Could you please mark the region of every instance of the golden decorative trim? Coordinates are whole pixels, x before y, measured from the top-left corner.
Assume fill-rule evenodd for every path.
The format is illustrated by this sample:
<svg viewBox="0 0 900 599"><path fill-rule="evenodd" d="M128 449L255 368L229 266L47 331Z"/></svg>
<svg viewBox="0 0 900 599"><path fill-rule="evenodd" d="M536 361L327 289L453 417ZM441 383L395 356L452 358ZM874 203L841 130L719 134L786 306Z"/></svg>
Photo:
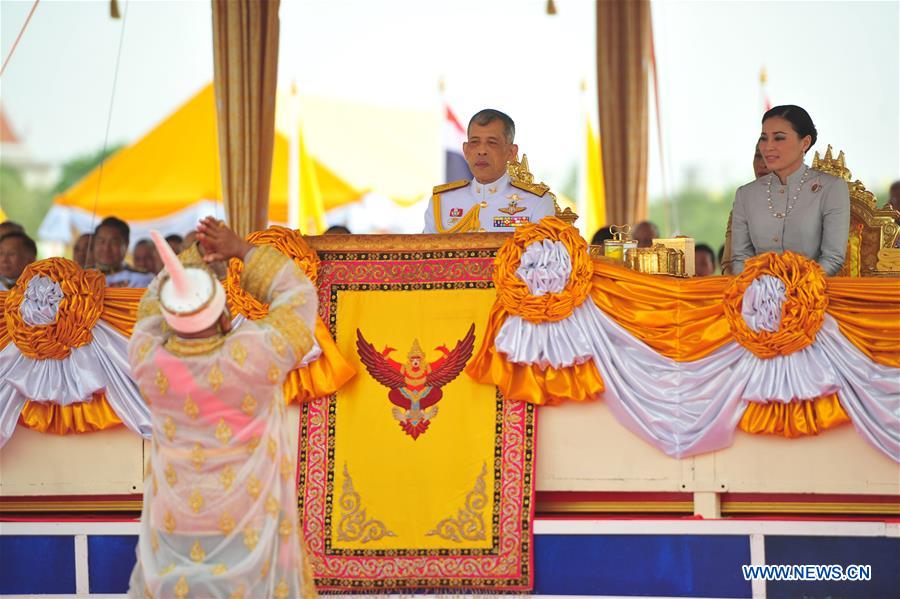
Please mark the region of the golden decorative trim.
<svg viewBox="0 0 900 599"><path fill-rule="evenodd" d="M211 389L215 392L219 390L224 381L224 376L218 364L219 363L215 363L208 373L207 379Z"/></svg>
<svg viewBox="0 0 900 599"><path fill-rule="evenodd" d="M470 182L470 180L466 179L459 180L439 185L433 187L433 194L435 195L461 188L467 186Z"/></svg>
<svg viewBox="0 0 900 599"><path fill-rule="evenodd" d="M865 503L843 502L796 502L782 501L764 502L742 501L722 501L721 506L722 513L806 513L833 514L881 514L900 515L900 503Z"/></svg>
<svg viewBox="0 0 900 599"><path fill-rule="evenodd" d="M162 315L160 303L157 298L152 298L145 294L145 295L141 300L139 304L136 316L136 322L139 322L144 319L153 316L160 316Z"/></svg>
<svg viewBox="0 0 900 599"><path fill-rule="evenodd" d="M248 356L248 352L244 346L240 341L234 341L229 346L229 352L232 358L242 368Z"/></svg>
<svg viewBox="0 0 900 599"><path fill-rule="evenodd" d="M155 383L160 394L165 395L169 387L169 383L168 379L164 373L160 370L158 370L155 376Z"/></svg>
<svg viewBox="0 0 900 599"><path fill-rule="evenodd" d="M189 592L189 586L187 582L185 576L181 576L178 580L174 588L176 599L185 599Z"/></svg>
<svg viewBox="0 0 900 599"><path fill-rule="evenodd" d="M626 513L630 512L635 513L639 512L654 513L693 513L693 501L624 501L620 502L614 501L567 501L563 500L549 501L543 501L539 500L536 504L536 511L540 513L600 513L605 512Z"/></svg>
<svg viewBox="0 0 900 599"><path fill-rule="evenodd" d="M307 354L312 346L312 338L306 325L297 313L288 304L283 304L271 310L266 318L273 328L288 341L298 361Z"/></svg>
<svg viewBox="0 0 900 599"><path fill-rule="evenodd" d="M529 168L527 155L523 154L522 161L519 162L514 159L507 164L507 172L512 186L529 192L542 197L549 190L549 186L543 183L534 183L534 177Z"/></svg>
<svg viewBox="0 0 900 599"><path fill-rule="evenodd" d="M345 462L343 470L344 479L339 503L342 511L342 515L338 525L338 541L356 541L363 543L380 540L384 537L396 537L395 533L390 530L380 521L366 518L366 510L361 507L361 497L354 489L352 480Z"/></svg>
<svg viewBox="0 0 900 599"><path fill-rule="evenodd" d="M220 419L216 427L215 434L216 439L223 445L227 445L233 435L233 432L230 426L225 422L224 418L220 418Z"/></svg>
<svg viewBox="0 0 900 599"><path fill-rule="evenodd" d="M6 500L0 501L0 513L8 513L31 512L37 513L60 512L141 512L143 504L141 498L132 500L102 500L70 501L66 502L34 500L22 501L10 501Z"/></svg>
<svg viewBox="0 0 900 599"><path fill-rule="evenodd" d="M206 556L205 550L203 548L198 538L192 546L190 553L190 557L194 562L198 563L203 562Z"/></svg>
<svg viewBox="0 0 900 599"><path fill-rule="evenodd" d="M258 543L259 539L259 530L255 528L249 527L243 530L244 542L247 549L252 552L255 548Z"/></svg>
<svg viewBox="0 0 900 599"><path fill-rule="evenodd" d="M210 337L195 339L187 339L176 336L171 336L165 341L164 346L169 352L182 357L202 356L210 354L220 348L225 343L225 337L219 333Z"/></svg>
<svg viewBox="0 0 900 599"><path fill-rule="evenodd" d="M241 281L242 288L259 301L266 302L270 288L275 277L290 259L273 247L262 245L253 248L242 272Z"/></svg>
<svg viewBox="0 0 900 599"><path fill-rule="evenodd" d="M437 233L442 234L451 234L480 232L484 230L481 226L480 219L480 209L487 206L487 202L481 202L473 204L465 214L453 225L446 227L443 226L443 218L441 202L441 196L435 193L432 197L432 203L433 217Z"/></svg>
<svg viewBox="0 0 900 599"><path fill-rule="evenodd" d="M465 501L465 506L459 509L456 518L451 517L445 518L438 523L433 530L427 532L426 536L439 536L440 538L456 542L486 540L486 535L483 512L488 503L485 479L487 472L486 464L483 464L482 470L476 480L474 487L467 495Z"/></svg>
<svg viewBox="0 0 900 599"><path fill-rule="evenodd" d="M393 252L459 250L496 250L514 234L510 233L469 233L463 236L453 234L391 235L327 235L306 238L308 245L317 252Z"/></svg>

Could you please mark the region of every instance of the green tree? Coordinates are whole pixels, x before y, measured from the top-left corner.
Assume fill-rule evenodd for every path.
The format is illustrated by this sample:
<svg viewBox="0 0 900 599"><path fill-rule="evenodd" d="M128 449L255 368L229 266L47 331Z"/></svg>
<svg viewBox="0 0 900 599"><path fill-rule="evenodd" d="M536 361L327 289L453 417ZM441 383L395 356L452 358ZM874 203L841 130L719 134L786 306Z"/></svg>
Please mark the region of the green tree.
<svg viewBox="0 0 900 599"><path fill-rule="evenodd" d="M52 196L47 189L39 189L31 188L26 185L20 172L13 166L3 163L0 167L0 206L8 219L20 223L31 237L36 238L37 231L52 201Z"/></svg>
<svg viewBox="0 0 900 599"><path fill-rule="evenodd" d="M659 226L661 235L668 237L675 235L684 235L694 238L696 243L706 243L716 251L724 244L725 234L728 217L732 207L736 184L718 192L700 188L693 173L688 172L684 186L671 196L668 207L663 203L662 198L654 198L649 205L649 219Z"/></svg>
<svg viewBox="0 0 900 599"><path fill-rule="evenodd" d="M65 191L71 187L96 167L104 160L108 157L114 154L124 147L124 144L116 144L106 149L106 151L100 150L93 153L84 154L74 157L63 164L59 180L54 186L51 191L54 196Z"/></svg>

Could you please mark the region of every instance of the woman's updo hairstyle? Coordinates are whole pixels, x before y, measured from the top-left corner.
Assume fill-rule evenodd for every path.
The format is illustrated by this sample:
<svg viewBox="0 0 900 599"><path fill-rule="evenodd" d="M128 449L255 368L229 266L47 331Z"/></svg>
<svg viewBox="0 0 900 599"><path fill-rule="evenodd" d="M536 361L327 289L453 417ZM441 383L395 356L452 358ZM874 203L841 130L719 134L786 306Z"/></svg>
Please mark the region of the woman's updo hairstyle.
<svg viewBox="0 0 900 599"><path fill-rule="evenodd" d="M801 139L807 136L811 136L810 148L815 145L817 138L817 130L810 116L806 110L801 107L794 105L780 105L770 109L763 115L762 122L774 117L779 117L788 121Z"/></svg>

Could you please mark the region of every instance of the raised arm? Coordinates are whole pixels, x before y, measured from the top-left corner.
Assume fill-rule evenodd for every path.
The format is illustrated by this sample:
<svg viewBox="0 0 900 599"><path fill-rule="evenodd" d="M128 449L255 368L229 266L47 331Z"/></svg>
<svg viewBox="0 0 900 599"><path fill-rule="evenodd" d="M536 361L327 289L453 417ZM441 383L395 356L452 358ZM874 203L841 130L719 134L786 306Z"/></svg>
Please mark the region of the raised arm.
<svg viewBox="0 0 900 599"><path fill-rule="evenodd" d="M232 258L244 260L241 282L243 289L260 301L269 305L268 316L256 322L266 335L273 334L278 337L272 340L283 367L287 369L291 368L312 348L312 333L315 327L317 310L317 299L315 287L292 260L271 246L254 246L239 237L227 227L217 226L214 220L204 220L198 228L198 237L208 252L203 258L208 261ZM277 351L286 342L291 353Z"/></svg>

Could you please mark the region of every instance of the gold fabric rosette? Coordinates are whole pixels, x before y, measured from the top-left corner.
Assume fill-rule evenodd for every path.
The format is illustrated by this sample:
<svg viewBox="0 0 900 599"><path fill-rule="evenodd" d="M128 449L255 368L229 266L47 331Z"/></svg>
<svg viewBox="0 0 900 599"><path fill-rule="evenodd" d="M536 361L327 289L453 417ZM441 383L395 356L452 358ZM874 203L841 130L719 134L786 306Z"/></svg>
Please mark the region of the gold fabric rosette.
<svg viewBox="0 0 900 599"><path fill-rule="evenodd" d="M495 348L494 339L509 315L518 316L532 323L554 323L569 317L577 306L589 299L593 269L592 260L587 251L587 244L574 227L555 217L546 217L539 222L518 228L512 238L498 250L494 263L495 269L493 277L497 295L481 345L465 371L478 382L497 384L506 399L521 400L536 404L553 404L565 399L584 401L592 398L604 390L603 382L592 361L561 368L546 367L508 362ZM522 255L528 245L546 240L557 241L564 245L571 259L572 271L568 282L561 292L536 296L531 294L526 283L517 276L516 272L520 265Z"/></svg>
<svg viewBox="0 0 900 599"><path fill-rule="evenodd" d="M0 351L12 341L23 355L36 360L65 360L73 349L90 343L93 339L92 329L101 318L123 335L129 335L134 324L135 310L144 289L106 288L104 275L97 270L83 270L73 261L63 258L50 258L29 264L23 272L16 285L6 293L0 293L0 309L4 315L0 322ZM81 433L103 430L123 423L107 400L104 390L100 389L87 401L66 405L49 402L26 401L20 416L20 423L28 429L56 434ZM64 295L58 306L55 322L47 325L31 326L24 321L20 310L29 282L36 276L43 276L58 284Z"/></svg>

